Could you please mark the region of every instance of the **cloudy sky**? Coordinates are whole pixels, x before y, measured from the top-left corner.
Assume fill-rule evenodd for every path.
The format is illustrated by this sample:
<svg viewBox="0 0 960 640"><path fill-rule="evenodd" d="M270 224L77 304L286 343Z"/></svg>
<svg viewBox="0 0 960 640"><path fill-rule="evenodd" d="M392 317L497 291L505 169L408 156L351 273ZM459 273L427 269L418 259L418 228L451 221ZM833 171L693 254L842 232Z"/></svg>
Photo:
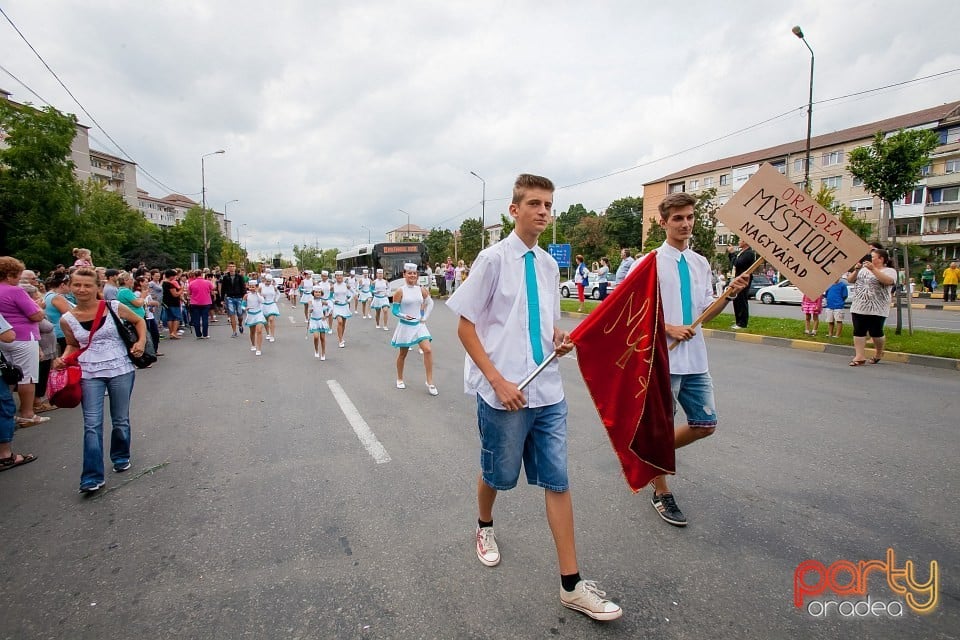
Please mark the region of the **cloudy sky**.
<svg viewBox="0 0 960 640"><path fill-rule="evenodd" d="M423 227L458 227L464 218L481 215L482 184L470 171L486 179L486 222L506 211L513 178L522 171L547 175L560 187L555 197L558 211L578 202L598 211L619 197L641 195L643 183L690 165L805 137L810 55L790 27L799 23L816 55L815 101L857 95L814 105L814 135L960 99L960 47L956 47L960 5L940 1L689 1L512 2L275 0L271 2L192 0L188 2L0 0L1 8L107 133L162 186L139 171L137 185L159 198L174 190L200 201L200 155L224 148L227 154L206 159L207 203L219 211L231 199L228 212L252 253L290 252L294 242L341 248L383 235L408 220ZM93 125L6 20L0 19L0 85L17 100L42 104L24 84L49 103ZM91 146L121 156L102 131L93 128ZM707 142L782 114L787 115L716 142ZM935 74L943 75L879 91L862 92Z"/></svg>

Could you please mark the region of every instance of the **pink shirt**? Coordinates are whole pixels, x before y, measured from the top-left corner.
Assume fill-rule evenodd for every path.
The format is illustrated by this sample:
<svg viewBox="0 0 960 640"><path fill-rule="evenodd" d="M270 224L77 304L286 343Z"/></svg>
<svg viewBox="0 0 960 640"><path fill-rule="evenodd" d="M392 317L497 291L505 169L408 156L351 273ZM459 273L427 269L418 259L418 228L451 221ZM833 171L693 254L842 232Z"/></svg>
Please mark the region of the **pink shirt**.
<svg viewBox="0 0 960 640"><path fill-rule="evenodd" d="M201 306L212 304L212 292L215 285L210 281L203 278L196 278L189 281L187 287L189 294L190 304Z"/></svg>
<svg viewBox="0 0 960 640"><path fill-rule="evenodd" d="M39 327L39 322L30 321L28 316L36 313L39 307L22 288L4 283L0 283L0 313L15 330L15 341L39 341L40 334Z"/></svg>

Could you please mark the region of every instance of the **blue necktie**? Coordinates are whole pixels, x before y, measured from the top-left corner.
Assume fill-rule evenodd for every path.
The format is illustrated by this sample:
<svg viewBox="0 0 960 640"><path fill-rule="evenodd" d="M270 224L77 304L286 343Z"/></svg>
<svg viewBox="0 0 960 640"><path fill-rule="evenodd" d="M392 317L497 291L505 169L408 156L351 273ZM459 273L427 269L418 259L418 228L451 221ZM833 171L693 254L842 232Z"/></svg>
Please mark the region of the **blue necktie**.
<svg viewBox="0 0 960 640"><path fill-rule="evenodd" d="M681 255L678 266L680 285L680 291L682 311L682 321L683 325L691 325L693 321L691 279L687 262L682 254Z"/></svg>
<svg viewBox="0 0 960 640"><path fill-rule="evenodd" d="M543 362L544 357L541 339L539 301L533 251L525 253L525 277L528 313L528 327L534 359L538 365Z"/></svg>

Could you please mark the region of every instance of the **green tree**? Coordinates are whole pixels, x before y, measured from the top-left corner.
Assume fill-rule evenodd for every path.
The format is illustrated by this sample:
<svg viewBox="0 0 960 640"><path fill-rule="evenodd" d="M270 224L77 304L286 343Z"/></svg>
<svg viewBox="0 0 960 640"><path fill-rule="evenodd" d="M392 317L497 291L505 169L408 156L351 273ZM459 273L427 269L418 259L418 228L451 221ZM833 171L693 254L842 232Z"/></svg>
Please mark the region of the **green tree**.
<svg viewBox="0 0 960 640"><path fill-rule="evenodd" d="M481 248L481 240L483 232L482 224L479 218L467 218L462 223L460 227L459 246L459 258L464 260L469 264L475 259Z"/></svg>
<svg viewBox="0 0 960 640"><path fill-rule="evenodd" d="M929 162L931 152L940 144L936 133L930 130L901 130L887 138L878 130L870 146L856 148L850 152L848 169L852 175L862 181L865 188L885 202L890 222L894 219L893 203L902 198L915 186L922 175L922 170ZM888 220L880 219L880 242L886 242L889 232Z"/></svg>
<svg viewBox="0 0 960 640"><path fill-rule="evenodd" d="M557 219L557 224L558 232L567 237L570 230L576 226L585 217L592 216L596 216L596 212L587 210L582 204L578 203L569 207L567 211L560 213Z"/></svg>
<svg viewBox="0 0 960 640"><path fill-rule="evenodd" d="M515 223L514 219L510 216L506 214L501 214L500 221L502 228L500 237L504 238L509 235L513 231L515 227ZM551 232L552 235L552 229Z"/></svg>
<svg viewBox="0 0 960 640"><path fill-rule="evenodd" d="M605 215L605 231L610 241L610 247L616 249L634 246L642 235L643 220L642 216L643 206L643 197L624 197L614 201L607 207ZM619 255L619 251L613 251L613 255Z"/></svg>
<svg viewBox="0 0 960 640"><path fill-rule="evenodd" d="M642 248L642 253L647 253L654 250L664 243L666 236L665 229L661 226L659 217L652 217L648 219L648 230L646 238Z"/></svg>
<svg viewBox="0 0 960 640"><path fill-rule="evenodd" d="M863 240L868 240L871 236L873 232L873 224L865 220L863 216L859 215L847 206L841 203L834 198L835 190L824 185L822 185L819 191L814 195L814 199L825 209L838 216L840 221Z"/></svg>
<svg viewBox="0 0 960 640"><path fill-rule="evenodd" d="M90 180L80 186L80 198L78 214L72 217L72 230L67 240L74 245L91 249L96 264L117 268L135 266L142 260L151 265L155 264L134 254L133 247L141 247L152 238L157 236L157 228L146 220L139 212L130 207L119 193L107 190L104 186Z"/></svg>
<svg viewBox="0 0 960 640"><path fill-rule="evenodd" d="M49 107L39 110L4 99L0 102L0 129L4 134L4 148L0 148L0 255L15 255L32 267L44 270L70 259L69 248L65 253L63 248L69 245L78 197L78 191L70 158L72 142L76 134L76 118Z"/></svg>
<svg viewBox="0 0 960 640"><path fill-rule="evenodd" d="M433 228L424 241L431 263L435 263L443 260L449 251L452 251L453 233L447 229Z"/></svg>
<svg viewBox="0 0 960 640"><path fill-rule="evenodd" d="M716 258L716 219L715 214L719 207L716 202L716 189L711 188L703 191L696 196L695 212L696 216L690 245L693 250L705 257L710 264L714 265Z"/></svg>
<svg viewBox="0 0 960 640"><path fill-rule="evenodd" d="M589 265L607 253L608 245L608 238L605 230L606 222L605 218L594 216L584 216L577 225L568 231L567 237L571 245L571 251L572 255L582 254Z"/></svg>

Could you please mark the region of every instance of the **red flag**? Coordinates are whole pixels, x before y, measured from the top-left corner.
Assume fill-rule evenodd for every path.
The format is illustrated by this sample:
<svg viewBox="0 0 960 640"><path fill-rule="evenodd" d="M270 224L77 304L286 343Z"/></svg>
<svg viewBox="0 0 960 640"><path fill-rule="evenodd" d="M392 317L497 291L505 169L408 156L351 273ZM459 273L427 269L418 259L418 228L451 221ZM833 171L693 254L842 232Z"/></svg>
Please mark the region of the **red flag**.
<svg viewBox="0 0 960 640"><path fill-rule="evenodd" d="M625 280L571 332L570 337L577 347L577 358L580 369L621 465L625 479L634 492L639 491L658 475L675 473L673 399L670 385L669 360L657 272L656 252L652 252L633 268Z"/></svg>

